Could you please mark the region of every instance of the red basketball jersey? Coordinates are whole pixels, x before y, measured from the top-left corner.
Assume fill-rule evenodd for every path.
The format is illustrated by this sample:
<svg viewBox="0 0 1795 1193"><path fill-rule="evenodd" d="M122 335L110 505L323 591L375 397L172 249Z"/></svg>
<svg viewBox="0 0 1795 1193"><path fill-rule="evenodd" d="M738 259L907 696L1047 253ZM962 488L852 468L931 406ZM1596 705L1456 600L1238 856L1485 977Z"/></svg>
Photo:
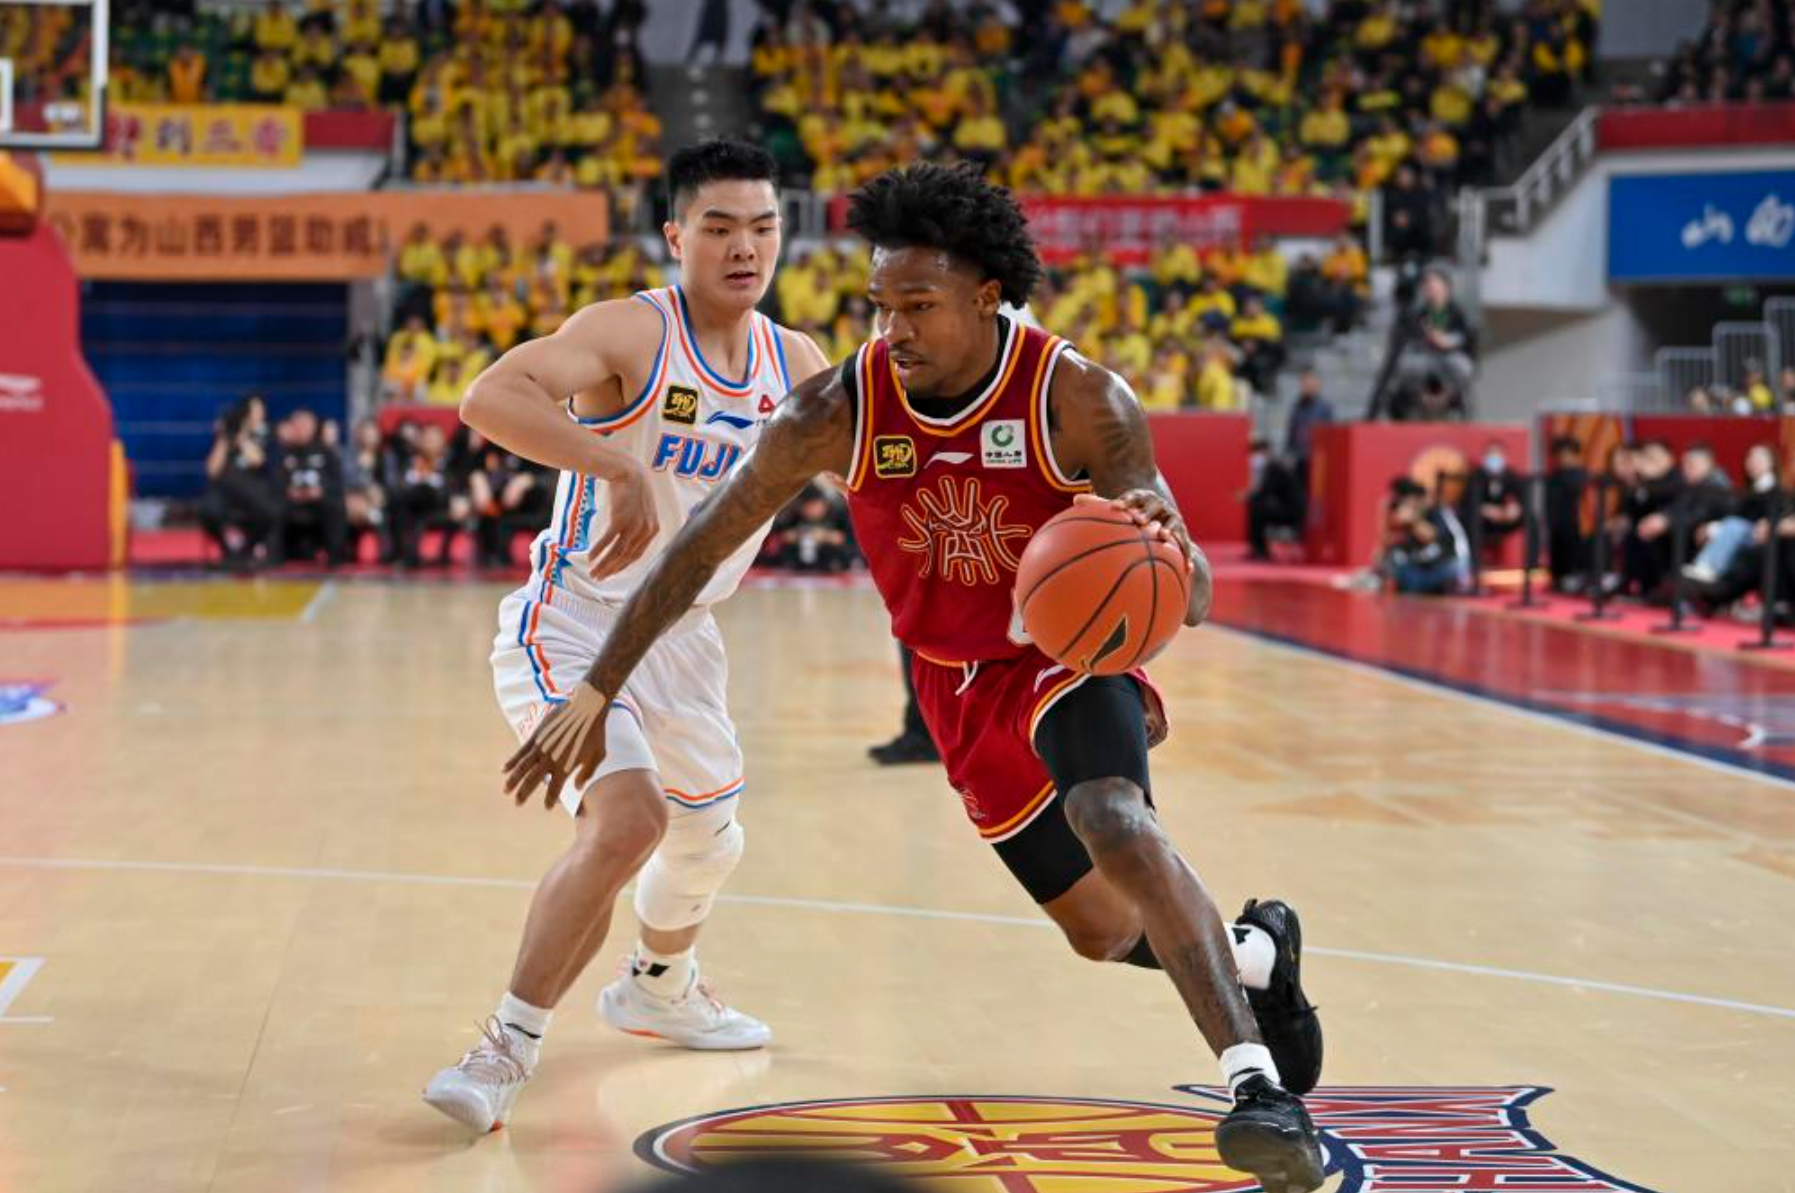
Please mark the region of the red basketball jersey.
<svg viewBox="0 0 1795 1193"><path fill-rule="evenodd" d="M1025 649L1011 637L1012 591L1019 557L1035 530L1090 487L1064 475L1051 454L1046 398L1056 366L1069 345L1063 340L1005 317L999 366L992 383L952 419L931 418L913 409L889 361L886 343L877 339L861 347L852 363L857 406L855 452L847 481L850 510L861 549L890 614L895 638L934 661L955 663L1016 657Z"/></svg>

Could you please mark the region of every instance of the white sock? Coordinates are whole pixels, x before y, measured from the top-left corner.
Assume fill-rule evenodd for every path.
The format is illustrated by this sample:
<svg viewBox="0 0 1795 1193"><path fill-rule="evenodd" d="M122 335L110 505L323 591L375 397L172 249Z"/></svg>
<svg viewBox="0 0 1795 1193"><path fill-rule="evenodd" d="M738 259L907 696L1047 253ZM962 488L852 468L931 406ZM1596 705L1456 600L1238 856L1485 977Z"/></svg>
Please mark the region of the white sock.
<svg viewBox="0 0 1795 1193"><path fill-rule="evenodd" d="M1254 924L1229 924L1235 962L1239 971L1242 985L1251 990L1264 990L1269 987L1276 956L1276 944L1267 932Z"/></svg>
<svg viewBox="0 0 1795 1193"><path fill-rule="evenodd" d="M501 999L495 1014L525 1065L533 1069L539 1057L541 1042L553 1017L553 1010L538 1007L516 997L508 991Z"/></svg>
<svg viewBox="0 0 1795 1193"><path fill-rule="evenodd" d="M1250 1044L1244 1043L1235 1045L1225 1050L1219 1058L1224 1077L1233 1093L1237 1095L1240 1084L1252 1077L1263 1075L1275 1086L1281 1086L1281 1078L1268 1049L1262 1044Z"/></svg>
<svg viewBox="0 0 1795 1193"><path fill-rule="evenodd" d="M634 981L646 992L665 999L676 999L686 994L693 981L695 969L694 949L690 948L680 953L664 954L655 952L638 941L631 964Z"/></svg>

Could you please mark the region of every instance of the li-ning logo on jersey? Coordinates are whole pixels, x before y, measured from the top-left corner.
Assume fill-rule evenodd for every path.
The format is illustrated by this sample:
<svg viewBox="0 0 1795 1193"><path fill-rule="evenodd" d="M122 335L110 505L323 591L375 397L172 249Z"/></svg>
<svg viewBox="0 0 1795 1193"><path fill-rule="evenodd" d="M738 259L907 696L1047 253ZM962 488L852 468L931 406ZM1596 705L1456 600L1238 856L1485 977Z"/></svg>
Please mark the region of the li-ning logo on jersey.
<svg viewBox="0 0 1795 1193"><path fill-rule="evenodd" d="M1034 533L1029 526L1005 523L1004 516L1011 499L998 495L985 504L978 478L959 479L950 474L942 476L934 488L920 488L915 495L916 505L906 502L899 511L911 534L898 540L900 549L923 556L919 573L924 579L938 574L942 579L970 587L1002 583L1018 569L1018 555L1010 548L1010 540L1026 540Z"/></svg>
<svg viewBox="0 0 1795 1193"><path fill-rule="evenodd" d="M913 439L898 434L875 437L873 448L875 475L880 478L898 478L914 476L916 472L917 453Z"/></svg>
<svg viewBox="0 0 1795 1193"><path fill-rule="evenodd" d="M699 405L699 395L697 390L683 385L669 385L665 394L662 413L665 421L690 425L696 425Z"/></svg>

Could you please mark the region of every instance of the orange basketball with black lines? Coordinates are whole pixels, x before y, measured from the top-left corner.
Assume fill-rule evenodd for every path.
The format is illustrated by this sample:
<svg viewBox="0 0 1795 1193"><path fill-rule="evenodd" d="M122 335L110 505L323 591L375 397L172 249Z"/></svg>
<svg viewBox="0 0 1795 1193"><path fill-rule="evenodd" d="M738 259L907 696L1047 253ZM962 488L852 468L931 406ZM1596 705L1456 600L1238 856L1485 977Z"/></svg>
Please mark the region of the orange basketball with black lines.
<svg viewBox="0 0 1795 1193"><path fill-rule="evenodd" d="M1124 673L1147 662L1170 642L1183 622L1189 600L1189 580L1184 553L1174 541L1162 540L1119 508L1082 501L1043 524L1026 547L1018 567L1015 596L1023 627L1037 647L1060 663L1080 672L1103 675Z"/></svg>

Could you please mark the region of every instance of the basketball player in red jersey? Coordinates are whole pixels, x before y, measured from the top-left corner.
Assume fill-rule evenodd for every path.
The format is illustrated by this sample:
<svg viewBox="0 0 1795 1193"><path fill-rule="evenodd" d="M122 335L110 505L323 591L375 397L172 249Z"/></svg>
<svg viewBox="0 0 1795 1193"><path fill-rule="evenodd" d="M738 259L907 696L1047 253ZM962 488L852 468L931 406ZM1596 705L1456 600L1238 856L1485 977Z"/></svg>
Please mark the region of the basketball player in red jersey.
<svg viewBox="0 0 1795 1193"><path fill-rule="evenodd" d="M797 386L737 472L697 510L631 596L574 699L554 712L507 764L509 789L520 799L547 779L551 798L570 777L577 784L605 758L604 709L652 643L686 611L718 565L821 471L845 476L857 535L900 640L917 655L914 674L922 710L975 826L1083 956L1164 968L1221 1064L1236 1104L1216 1132L1223 1161L1258 1177L1268 1193L1305 1193L1323 1182L1324 1154L1297 1091L1312 1089L1320 1068L1320 1029L1299 984L1300 932L1286 904L1251 902L1231 935L1204 886L1167 837L1153 810L1146 752L1165 731L1163 708L1144 676L1091 677L1071 672L1017 637L1011 594L1021 548L1040 525L1075 501L1109 501L1182 547L1191 565L1190 626L1207 617L1212 579L1156 467L1144 413L1126 383L1054 337L1000 314L1001 303L1024 304L1042 271L1019 207L973 169L924 165L882 175L852 197L849 224L875 248L869 288L879 335L844 365Z"/></svg>

